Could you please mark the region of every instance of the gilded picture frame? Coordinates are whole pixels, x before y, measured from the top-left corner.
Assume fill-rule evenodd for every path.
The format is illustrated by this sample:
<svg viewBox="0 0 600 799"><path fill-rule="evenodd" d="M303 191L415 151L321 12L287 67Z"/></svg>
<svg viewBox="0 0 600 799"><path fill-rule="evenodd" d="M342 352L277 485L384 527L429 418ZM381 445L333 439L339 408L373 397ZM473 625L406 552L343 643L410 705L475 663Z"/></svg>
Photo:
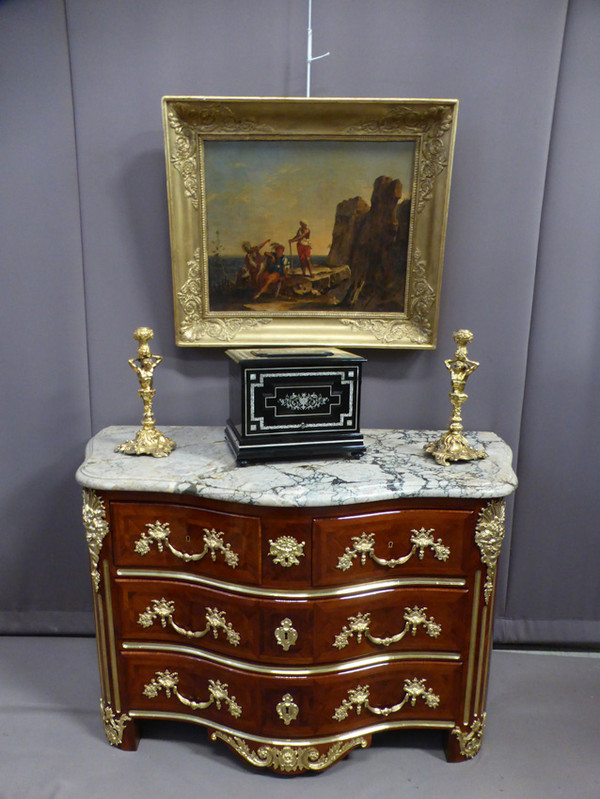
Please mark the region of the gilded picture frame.
<svg viewBox="0 0 600 799"><path fill-rule="evenodd" d="M176 343L181 346L221 347L240 346L326 346L433 349L436 343L445 237L458 104L457 100L166 97L162 98L172 263Z"/></svg>

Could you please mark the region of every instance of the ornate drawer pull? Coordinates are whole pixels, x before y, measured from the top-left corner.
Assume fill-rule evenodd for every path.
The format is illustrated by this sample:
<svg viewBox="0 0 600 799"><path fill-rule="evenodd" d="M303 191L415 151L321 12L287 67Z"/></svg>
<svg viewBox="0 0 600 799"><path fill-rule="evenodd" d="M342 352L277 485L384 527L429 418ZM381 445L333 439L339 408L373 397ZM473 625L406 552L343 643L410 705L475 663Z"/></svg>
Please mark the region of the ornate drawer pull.
<svg viewBox="0 0 600 799"><path fill-rule="evenodd" d="M173 547L168 538L171 532L168 522L162 523L157 521L153 524L146 524L147 532L143 532L140 538L136 541L134 546L135 552L143 556L149 553L152 544L156 543L158 549L161 553L166 546L172 554L186 562L202 560L210 551L211 560L216 561L216 555L218 551L222 553L226 563L234 569L238 565L239 555L232 551L230 544L223 544L224 533L206 528L203 529L204 534L203 538L205 546L202 552L193 554L182 552Z"/></svg>
<svg viewBox="0 0 600 799"><path fill-rule="evenodd" d="M435 622L433 617L427 619L426 613L427 607L420 608L416 606L412 608L405 608L404 619L406 623L402 631L393 636L382 638L374 636L370 633L370 613L359 613L355 616L348 617L349 626L344 626L339 634L334 638L334 646L339 649L346 647L352 635L356 633L358 644L362 641L363 634L371 643L380 646L389 646L402 640L408 632L415 636L418 627L423 627L430 637L437 638L441 632L441 625Z"/></svg>
<svg viewBox="0 0 600 799"><path fill-rule="evenodd" d="M431 533L435 532L433 528L428 530L422 528L418 530L411 530L412 534L410 540L412 547L408 554L399 558L386 560L378 557L374 554L375 534L363 532L360 537L351 537L354 544L352 548L346 547L345 553L338 559L337 568L343 571L348 570L353 564L354 559L360 556L361 565L365 565L367 554L376 564L390 568L405 564L418 550L418 558L423 560L425 549L431 549L435 558L441 561L446 561L450 554L450 548L444 545L440 538L436 541Z"/></svg>
<svg viewBox="0 0 600 799"><path fill-rule="evenodd" d="M224 632L228 642L234 646L238 645L240 641L240 634L233 629L232 624L225 621L225 612L214 608L206 608L206 615L207 627L201 631L190 631L179 626L173 619L176 604L163 598L159 600L154 599L144 612L140 613L138 619L138 624L146 628L152 626L154 619L159 618L163 629L168 624L179 634L188 638L200 639L212 630L214 638L218 639L219 629Z"/></svg>
<svg viewBox="0 0 600 799"><path fill-rule="evenodd" d="M177 673L166 670L162 672L156 672L151 682L144 686L143 694L150 699L156 698L161 690L165 691L166 696L170 698L172 693L180 703L193 710L203 710L215 703L218 710L221 710L221 704L225 702L230 714L237 719L242 713L242 709L234 697L230 697L228 693L228 685L217 680L208 679L208 687L210 698L206 701L197 701L189 699L180 693L177 687L179 678Z"/></svg>
<svg viewBox="0 0 600 799"><path fill-rule="evenodd" d="M436 708L439 704L441 698L425 686L425 679L414 678L404 680L404 698L398 703L390 707L379 708L371 706L369 702L370 689L368 685L357 687L348 691L348 696L334 712L332 718L337 721L342 721L347 718L351 708L355 707L358 716L361 712L363 707L375 715L388 716L399 711L409 702L414 707L417 699L421 698L429 708Z"/></svg>

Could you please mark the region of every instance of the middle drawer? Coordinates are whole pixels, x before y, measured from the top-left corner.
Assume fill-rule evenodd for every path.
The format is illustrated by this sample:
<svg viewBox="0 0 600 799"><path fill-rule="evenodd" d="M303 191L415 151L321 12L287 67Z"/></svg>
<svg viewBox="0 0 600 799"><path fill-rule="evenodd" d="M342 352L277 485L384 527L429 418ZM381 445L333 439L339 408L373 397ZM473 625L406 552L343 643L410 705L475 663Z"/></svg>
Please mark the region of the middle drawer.
<svg viewBox="0 0 600 799"><path fill-rule="evenodd" d="M299 599L239 594L171 580L117 579L115 589L120 634L123 640L167 642L174 645L192 646L236 659L278 664L301 664L338 662L375 654L402 651L435 652L460 652L466 635L470 611L468 593L465 587L411 586L373 588L347 596L318 596Z"/></svg>

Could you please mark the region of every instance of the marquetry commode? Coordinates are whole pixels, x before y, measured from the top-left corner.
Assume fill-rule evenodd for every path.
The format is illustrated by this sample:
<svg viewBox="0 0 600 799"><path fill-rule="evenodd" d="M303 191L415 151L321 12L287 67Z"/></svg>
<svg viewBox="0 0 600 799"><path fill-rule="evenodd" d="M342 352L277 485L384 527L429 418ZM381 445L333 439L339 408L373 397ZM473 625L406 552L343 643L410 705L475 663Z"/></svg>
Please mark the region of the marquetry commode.
<svg viewBox="0 0 600 799"><path fill-rule="evenodd" d="M475 756L482 742L497 566L504 530L504 498L517 487L509 448L493 433L472 434L472 442L487 452L487 459L443 468L422 451L437 432L364 430L366 453L359 461L334 459L236 467L220 428L176 427L164 429L178 447L168 458L133 457L113 452L135 430L111 426L92 438L76 478L83 488L83 518L89 547L97 631L104 726L109 742L124 749L136 749L140 719L188 720L206 727L212 740L221 740L249 764L288 774L323 770L355 748L368 746L375 731L403 728L445 729L447 759L454 762Z"/></svg>

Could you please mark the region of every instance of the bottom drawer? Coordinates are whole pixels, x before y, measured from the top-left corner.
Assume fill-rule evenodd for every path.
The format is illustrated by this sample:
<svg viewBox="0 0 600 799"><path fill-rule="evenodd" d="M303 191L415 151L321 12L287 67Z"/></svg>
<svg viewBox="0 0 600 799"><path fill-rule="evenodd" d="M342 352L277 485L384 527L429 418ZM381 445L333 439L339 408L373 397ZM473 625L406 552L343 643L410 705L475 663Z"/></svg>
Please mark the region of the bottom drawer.
<svg viewBox="0 0 600 799"><path fill-rule="evenodd" d="M462 666L460 662L430 662L418 660L398 660L335 671L329 668L283 672L272 669L254 670L228 667L190 655L139 650L122 653L121 659L129 711L143 711L145 715L188 717L205 720L208 726L220 727L256 735L290 739L311 736L334 735L353 730L381 729L422 724L445 726L459 717Z"/></svg>

